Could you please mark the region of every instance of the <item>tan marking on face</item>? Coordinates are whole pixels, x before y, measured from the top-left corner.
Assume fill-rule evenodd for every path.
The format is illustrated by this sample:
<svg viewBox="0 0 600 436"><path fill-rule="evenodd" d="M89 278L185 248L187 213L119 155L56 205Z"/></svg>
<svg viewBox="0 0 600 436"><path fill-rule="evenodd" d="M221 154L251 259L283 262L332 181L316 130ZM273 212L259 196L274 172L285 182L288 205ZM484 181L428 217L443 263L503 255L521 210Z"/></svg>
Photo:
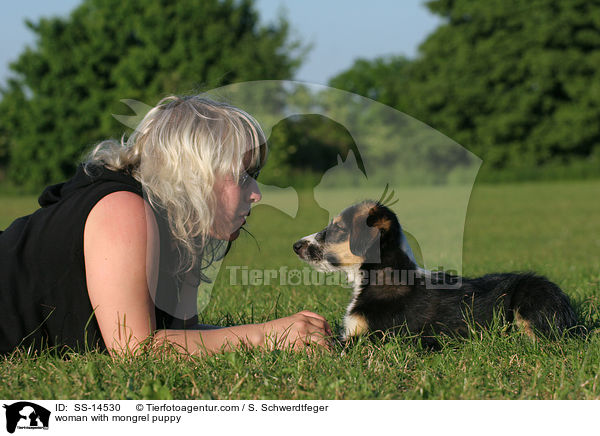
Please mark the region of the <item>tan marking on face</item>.
<svg viewBox="0 0 600 436"><path fill-rule="evenodd" d="M363 257L354 255L350 249L350 241L347 239L341 243L331 244L327 246L325 254L333 254L337 259L339 263L345 266L350 265L362 264L365 260Z"/></svg>
<svg viewBox="0 0 600 436"><path fill-rule="evenodd" d="M345 317L344 321L345 333L345 338L347 338L364 334L368 332L368 324L366 319L364 316L357 314L350 314Z"/></svg>

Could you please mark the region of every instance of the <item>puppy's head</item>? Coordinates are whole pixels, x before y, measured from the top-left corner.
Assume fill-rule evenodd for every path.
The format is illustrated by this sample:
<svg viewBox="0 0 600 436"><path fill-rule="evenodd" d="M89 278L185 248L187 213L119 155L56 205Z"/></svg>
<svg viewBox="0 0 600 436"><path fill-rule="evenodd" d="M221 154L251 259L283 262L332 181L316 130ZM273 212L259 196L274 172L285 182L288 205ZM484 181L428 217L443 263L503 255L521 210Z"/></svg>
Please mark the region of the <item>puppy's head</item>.
<svg viewBox="0 0 600 436"><path fill-rule="evenodd" d="M391 210L377 202L369 200L349 207L333 219L327 227L319 232L305 237L294 243L293 248L299 257L321 271L332 271L360 266L365 263L380 264L382 258L382 254L388 252L391 247L400 247L401 235L401 227L395 215Z"/></svg>

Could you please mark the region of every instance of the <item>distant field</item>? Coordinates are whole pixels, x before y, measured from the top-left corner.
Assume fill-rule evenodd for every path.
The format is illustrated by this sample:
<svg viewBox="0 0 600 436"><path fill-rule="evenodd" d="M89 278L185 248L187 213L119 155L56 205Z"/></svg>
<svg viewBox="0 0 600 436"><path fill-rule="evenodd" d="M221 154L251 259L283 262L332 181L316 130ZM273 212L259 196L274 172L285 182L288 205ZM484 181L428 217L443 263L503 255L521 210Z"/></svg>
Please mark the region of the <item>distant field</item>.
<svg viewBox="0 0 600 436"><path fill-rule="evenodd" d="M245 351L191 360L148 354L135 359L114 359L94 353L73 356L67 361L48 356L33 359L17 355L0 362L0 398L166 398L183 399L206 398L231 399L258 398L305 399L600 399L600 337L593 331L584 339L533 342L515 332L498 327L463 341L445 340L442 352L426 352L409 340L397 338L385 343L362 342L346 350L308 356L301 353ZM559 284L571 298L583 325L594 331L600 325L600 181L475 186L469 204L463 233L460 218L467 201L455 188L423 188L395 193L400 201L394 205L419 254L427 266L456 266L457 255L464 275L476 275L496 271L535 270ZM320 313L338 328L351 293L347 288L321 285L280 285L276 280L268 285L230 284L233 267L279 271L280 266L300 270L306 266L297 260L290 247L297 238L321 229L330 216L304 192L296 218L267 205L254 208L248 227L255 239L243 233L225 260L214 289L201 300L203 322L213 324L260 322L306 309ZM0 229L5 228L13 218L36 209L35 198L0 198ZM334 211L358 198L377 197L381 192L319 192L319 203ZM294 202L287 194L272 194L268 202L293 210Z"/></svg>

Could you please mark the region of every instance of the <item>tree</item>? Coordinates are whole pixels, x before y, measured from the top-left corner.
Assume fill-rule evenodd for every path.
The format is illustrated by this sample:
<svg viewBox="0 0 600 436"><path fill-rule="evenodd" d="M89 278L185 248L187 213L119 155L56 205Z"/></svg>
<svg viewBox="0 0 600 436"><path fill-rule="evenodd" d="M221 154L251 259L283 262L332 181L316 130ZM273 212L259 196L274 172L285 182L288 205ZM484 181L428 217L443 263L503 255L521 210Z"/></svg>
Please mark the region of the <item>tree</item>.
<svg viewBox="0 0 600 436"><path fill-rule="evenodd" d="M261 183L300 188L313 187L317 185L325 172L329 169L336 166L338 156L346 159L350 150L358 155L357 149L352 137L344 126L326 117L316 114L295 115L282 120L273 127L269 140L270 153L265 170L261 175Z"/></svg>
<svg viewBox="0 0 600 436"><path fill-rule="evenodd" d="M357 59L349 70L341 73L330 80L329 85L338 88L347 90L391 106L395 105L401 100L407 80L407 72L410 65L411 61L402 56L393 56L391 57L378 57L371 61L364 59Z"/></svg>
<svg viewBox="0 0 600 436"><path fill-rule="evenodd" d="M517 0L436 0L426 3L432 12L445 18L445 23L436 29L419 48L419 56L391 83L380 80L375 87L377 95L397 95L393 106L423 121L444 133L483 158L488 165L497 168L525 165L530 166L590 157L600 152L600 63L600 0L571 0L567 1L537 0L528 3ZM404 89L403 94L391 91L392 87Z"/></svg>
<svg viewBox="0 0 600 436"><path fill-rule="evenodd" d="M267 27L260 27L251 0L234 1L230 0L132 0L125 2L118 0L86 0L66 18L41 19L38 23L26 23L38 37L35 46L24 51L10 67L16 75L7 88L1 90L0 115L0 164L7 164L9 180L30 189L68 177L83 154L92 144L109 137L120 137L124 129L111 115L126 113L130 110L118 101L127 98L153 104L160 98L170 94L202 91L237 81L290 78L300 64L305 50L298 42L290 41L287 22L283 19Z"/></svg>

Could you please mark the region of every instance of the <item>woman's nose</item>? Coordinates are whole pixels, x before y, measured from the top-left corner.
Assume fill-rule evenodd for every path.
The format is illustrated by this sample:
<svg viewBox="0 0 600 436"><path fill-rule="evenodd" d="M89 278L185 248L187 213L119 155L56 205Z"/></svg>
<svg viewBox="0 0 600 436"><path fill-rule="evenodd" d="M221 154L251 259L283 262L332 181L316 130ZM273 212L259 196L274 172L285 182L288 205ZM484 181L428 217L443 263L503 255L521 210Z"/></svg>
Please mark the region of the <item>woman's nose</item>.
<svg viewBox="0 0 600 436"><path fill-rule="evenodd" d="M256 203L260 201L262 199L262 195L257 182L255 179L253 184L252 182L250 196L250 200L252 203Z"/></svg>

